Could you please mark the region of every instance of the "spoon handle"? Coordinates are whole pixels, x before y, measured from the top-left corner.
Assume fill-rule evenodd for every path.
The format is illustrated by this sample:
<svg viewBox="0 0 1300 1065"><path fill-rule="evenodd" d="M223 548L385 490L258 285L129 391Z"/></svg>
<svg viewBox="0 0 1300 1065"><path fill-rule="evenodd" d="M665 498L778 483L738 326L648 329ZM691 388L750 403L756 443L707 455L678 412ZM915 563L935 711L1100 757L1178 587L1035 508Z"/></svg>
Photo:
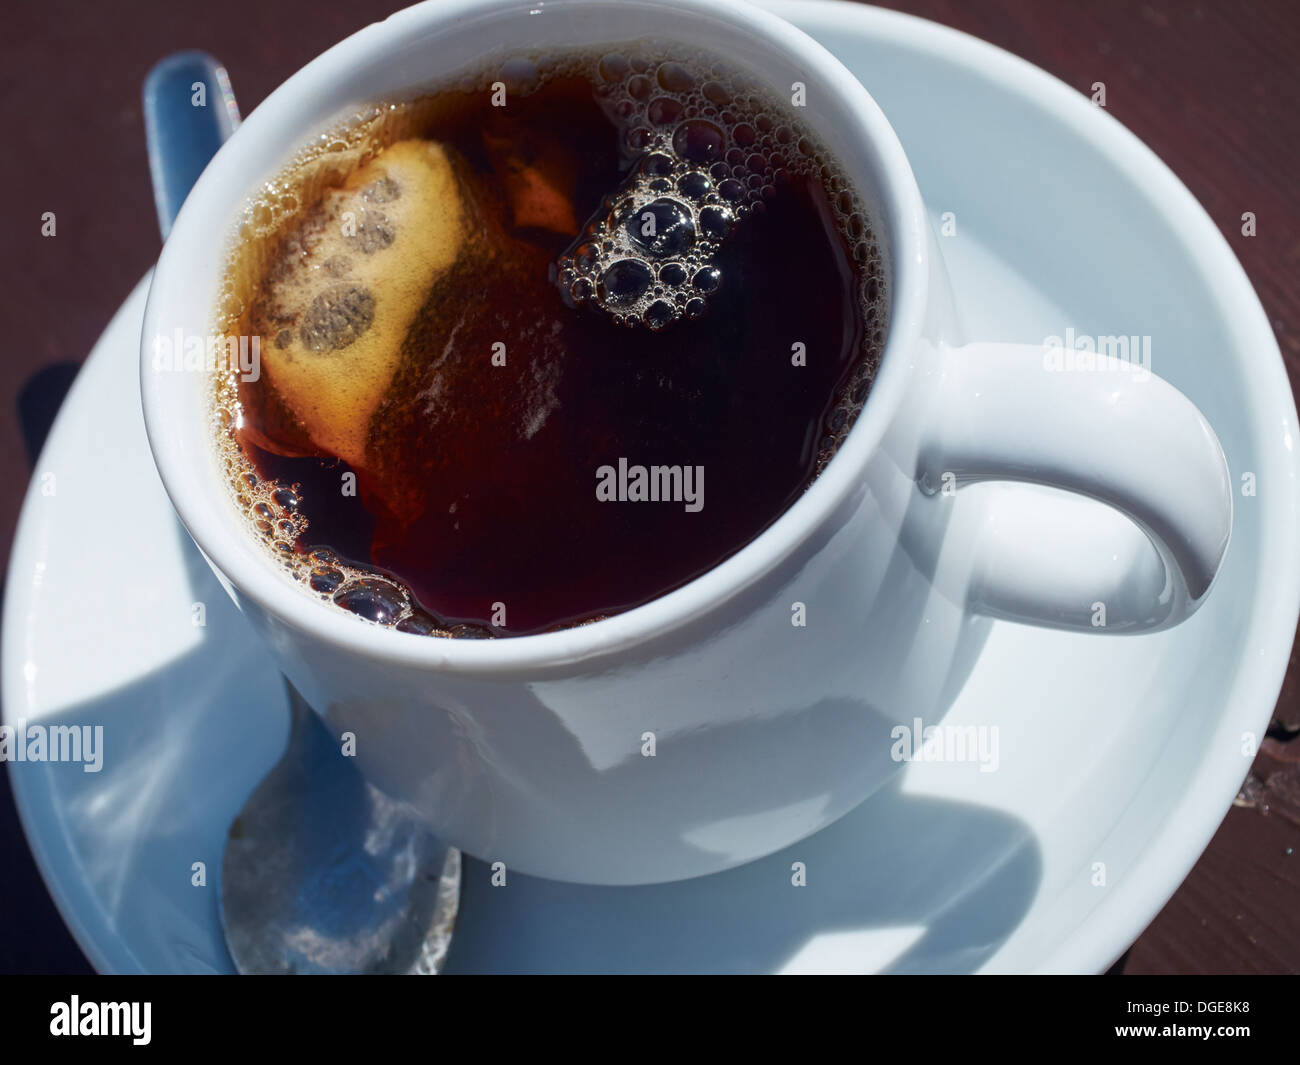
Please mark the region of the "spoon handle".
<svg viewBox="0 0 1300 1065"><path fill-rule="evenodd" d="M226 70L215 58L201 51L182 51L163 58L150 71L143 84L143 108L150 173L161 234L164 240L189 191L215 153L239 125L240 116Z"/></svg>

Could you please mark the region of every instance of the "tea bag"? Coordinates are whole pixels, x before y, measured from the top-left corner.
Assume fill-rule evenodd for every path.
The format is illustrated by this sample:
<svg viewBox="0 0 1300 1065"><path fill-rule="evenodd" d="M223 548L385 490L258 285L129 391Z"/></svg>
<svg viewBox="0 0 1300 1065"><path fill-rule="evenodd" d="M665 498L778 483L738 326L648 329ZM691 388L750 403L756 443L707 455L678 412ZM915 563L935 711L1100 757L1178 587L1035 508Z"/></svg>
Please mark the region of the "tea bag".
<svg viewBox="0 0 1300 1065"><path fill-rule="evenodd" d="M473 244L470 193L451 152L433 141L407 140L392 145L370 163L354 172L342 187L330 190L287 237L251 311L250 329L262 336L262 383L257 389L246 391L244 399L261 407L249 421L260 427L258 444L283 454L325 453L364 468L369 424L400 363L403 341L433 288Z"/></svg>

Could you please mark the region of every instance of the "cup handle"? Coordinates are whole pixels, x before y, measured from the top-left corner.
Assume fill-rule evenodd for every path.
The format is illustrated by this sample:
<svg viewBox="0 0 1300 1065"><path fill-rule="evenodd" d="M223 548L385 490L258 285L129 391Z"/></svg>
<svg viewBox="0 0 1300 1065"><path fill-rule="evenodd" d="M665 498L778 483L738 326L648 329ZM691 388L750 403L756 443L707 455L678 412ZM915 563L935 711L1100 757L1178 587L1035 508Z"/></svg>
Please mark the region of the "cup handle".
<svg viewBox="0 0 1300 1065"><path fill-rule="evenodd" d="M960 494L961 485L979 481L1017 481L1049 486L1077 494L1046 498L998 484L983 491L985 505L954 508L944 537L966 537L973 546L966 601L972 612L1053 628L1118 633L1150 632L1170 627L1190 616L1205 598L1226 552L1233 520L1229 467L1218 439L1200 411L1186 396L1139 364L1099 354L1092 369L1061 367L1061 350L1035 345L976 343L945 350L939 398L920 452L918 479L921 490L938 502Z"/></svg>

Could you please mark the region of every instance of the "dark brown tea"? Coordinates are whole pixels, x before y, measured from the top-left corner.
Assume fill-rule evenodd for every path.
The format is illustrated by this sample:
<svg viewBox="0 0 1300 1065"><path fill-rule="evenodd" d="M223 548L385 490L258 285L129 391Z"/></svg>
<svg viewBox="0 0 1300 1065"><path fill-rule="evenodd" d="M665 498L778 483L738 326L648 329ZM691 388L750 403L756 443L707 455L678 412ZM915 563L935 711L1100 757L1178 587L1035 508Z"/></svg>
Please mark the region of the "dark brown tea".
<svg viewBox="0 0 1300 1065"><path fill-rule="evenodd" d="M883 258L861 200L791 104L770 99L740 72L680 47L642 44L586 55L516 58L415 98L378 105L303 153L249 207L228 270L220 332L259 338L258 379L222 378L213 419L236 501L267 548L316 595L371 621L410 632L469 637L524 635L577 624L636 607L686 583L744 547L798 499L829 460L866 398L886 328Z"/></svg>

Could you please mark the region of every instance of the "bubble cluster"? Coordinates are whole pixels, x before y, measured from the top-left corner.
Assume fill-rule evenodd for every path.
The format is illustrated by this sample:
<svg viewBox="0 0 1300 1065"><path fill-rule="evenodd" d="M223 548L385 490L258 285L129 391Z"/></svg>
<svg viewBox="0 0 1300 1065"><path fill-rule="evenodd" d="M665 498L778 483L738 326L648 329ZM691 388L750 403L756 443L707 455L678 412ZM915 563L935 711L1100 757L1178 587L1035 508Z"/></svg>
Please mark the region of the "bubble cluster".
<svg viewBox="0 0 1300 1065"><path fill-rule="evenodd" d="M224 467L233 501L257 537L292 570L296 564L296 545L307 527L307 519L301 510L300 485L285 486L276 481L262 479L240 447L237 434L240 418L234 387L221 388L213 413L219 450L218 459Z"/></svg>
<svg viewBox="0 0 1300 1065"><path fill-rule="evenodd" d="M443 619L424 609L406 585L389 573L342 558L329 547L302 547L309 523L305 515L306 501L300 484L287 485L260 476L240 444L238 434L242 413L233 379L221 377L218 384L212 416L218 454L234 504L255 537L281 565L286 574L302 584L317 597L367 621L400 631L447 638L491 639L497 634L487 626Z"/></svg>
<svg viewBox="0 0 1300 1065"><path fill-rule="evenodd" d="M345 561L330 548L318 547L306 552L301 565L307 569L306 584L323 599L372 623L410 633L451 638L492 638L495 634L486 626L442 619L423 609L403 583L389 574Z"/></svg>
<svg viewBox="0 0 1300 1065"><path fill-rule="evenodd" d="M663 48L630 48L604 53L588 72L601 105L617 131L628 172L622 184L608 195L571 248L557 262L556 279L570 304L594 303L623 325L660 330L679 320L699 317L727 280L716 258L718 250L750 213L758 213L793 178L815 177L823 181L859 263L879 266L878 251L871 242L858 252L866 227L851 237L849 218L864 219L855 193L791 113L743 77L710 58L683 53L668 59Z"/></svg>

